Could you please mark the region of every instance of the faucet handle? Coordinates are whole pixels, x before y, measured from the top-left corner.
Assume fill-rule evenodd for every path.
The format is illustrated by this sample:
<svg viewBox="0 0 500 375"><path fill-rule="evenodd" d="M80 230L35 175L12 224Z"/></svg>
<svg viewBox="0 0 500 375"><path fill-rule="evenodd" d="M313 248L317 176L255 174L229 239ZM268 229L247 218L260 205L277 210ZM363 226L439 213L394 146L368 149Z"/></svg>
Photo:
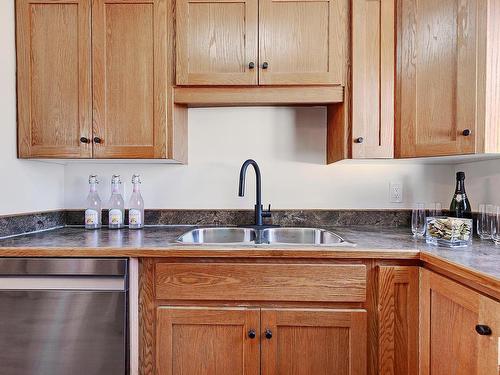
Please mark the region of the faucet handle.
<svg viewBox="0 0 500 375"><path fill-rule="evenodd" d="M271 217L271 203L270 205L269 203L268 208L267 210L262 212L262 217Z"/></svg>

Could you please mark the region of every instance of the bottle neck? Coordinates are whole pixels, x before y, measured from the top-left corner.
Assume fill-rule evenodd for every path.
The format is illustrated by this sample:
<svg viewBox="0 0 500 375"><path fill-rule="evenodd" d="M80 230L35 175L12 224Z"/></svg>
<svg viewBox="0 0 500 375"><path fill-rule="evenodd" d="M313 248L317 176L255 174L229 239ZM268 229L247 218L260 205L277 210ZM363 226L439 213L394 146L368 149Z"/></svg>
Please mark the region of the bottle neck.
<svg viewBox="0 0 500 375"><path fill-rule="evenodd" d="M119 185L120 184L112 184L112 194L120 194Z"/></svg>
<svg viewBox="0 0 500 375"><path fill-rule="evenodd" d="M133 185L133 192L136 193L140 193L140 184L136 183L134 184Z"/></svg>
<svg viewBox="0 0 500 375"><path fill-rule="evenodd" d="M90 192L92 193L96 193L97 191L97 185L95 183L91 183L90 186Z"/></svg>
<svg viewBox="0 0 500 375"><path fill-rule="evenodd" d="M456 185L455 195L456 194L465 194L465 184L463 179L459 179L461 180L457 180Z"/></svg>

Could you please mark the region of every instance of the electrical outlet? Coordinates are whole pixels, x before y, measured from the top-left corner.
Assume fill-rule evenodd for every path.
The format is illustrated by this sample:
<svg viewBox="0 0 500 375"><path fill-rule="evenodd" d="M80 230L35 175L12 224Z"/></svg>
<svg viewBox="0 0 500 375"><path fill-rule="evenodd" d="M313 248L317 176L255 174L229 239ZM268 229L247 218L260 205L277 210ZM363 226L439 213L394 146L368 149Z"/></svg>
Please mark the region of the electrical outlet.
<svg viewBox="0 0 500 375"><path fill-rule="evenodd" d="M390 202L393 203L402 203L403 201L403 184L400 182L391 182L390 185Z"/></svg>

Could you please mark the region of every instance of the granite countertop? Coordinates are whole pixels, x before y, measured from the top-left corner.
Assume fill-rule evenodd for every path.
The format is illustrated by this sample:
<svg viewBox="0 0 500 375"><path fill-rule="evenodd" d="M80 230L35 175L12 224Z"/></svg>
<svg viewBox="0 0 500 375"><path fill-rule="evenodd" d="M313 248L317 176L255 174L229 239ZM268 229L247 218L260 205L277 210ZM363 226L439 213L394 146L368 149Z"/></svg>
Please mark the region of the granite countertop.
<svg viewBox="0 0 500 375"><path fill-rule="evenodd" d="M336 258L410 259L420 259L422 255L439 258L491 278L500 283L500 247L496 247L492 242L475 239L471 246L464 248L446 248L427 245L424 240L414 240L407 228L393 228L373 226L323 227L338 234L348 241L356 243L355 247L274 246L268 245L219 245L215 246L179 244L175 242L176 238L195 226L151 226L140 230L110 230L105 228L95 231L89 231L79 227L66 227L8 238L0 239L0 256L109 256L146 257L157 256L194 257L198 256L231 257L237 256L248 257Z"/></svg>

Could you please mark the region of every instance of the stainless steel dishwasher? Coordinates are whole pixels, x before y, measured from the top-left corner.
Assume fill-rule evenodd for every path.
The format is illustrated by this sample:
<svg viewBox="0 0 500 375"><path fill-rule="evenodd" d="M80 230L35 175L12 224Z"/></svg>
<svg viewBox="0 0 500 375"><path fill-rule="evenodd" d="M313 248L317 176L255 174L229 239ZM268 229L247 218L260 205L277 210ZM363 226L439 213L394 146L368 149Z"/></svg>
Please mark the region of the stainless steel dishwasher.
<svg viewBox="0 0 500 375"><path fill-rule="evenodd" d="M128 374L128 295L127 279L128 265L127 260L117 259L4 258L0 258L0 375L121 375Z"/></svg>

